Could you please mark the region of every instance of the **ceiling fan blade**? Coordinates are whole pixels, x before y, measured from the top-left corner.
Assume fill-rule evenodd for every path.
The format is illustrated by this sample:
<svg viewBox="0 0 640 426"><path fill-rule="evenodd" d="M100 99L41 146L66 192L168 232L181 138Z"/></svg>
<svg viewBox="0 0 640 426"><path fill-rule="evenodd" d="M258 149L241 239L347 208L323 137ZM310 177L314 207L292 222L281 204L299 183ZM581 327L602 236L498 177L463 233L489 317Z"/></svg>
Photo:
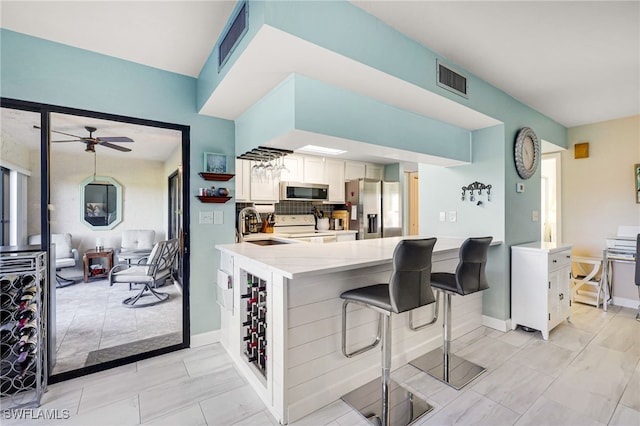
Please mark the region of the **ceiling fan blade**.
<svg viewBox="0 0 640 426"><path fill-rule="evenodd" d="M124 152L129 152L132 150L131 149L112 144L108 142L100 142L99 145L110 148L118 150Z"/></svg>
<svg viewBox="0 0 640 426"><path fill-rule="evenodd" d="M59 131L53 130L49 130L53 133L56 133L64 135L69 136L82 140L88 139L89 138L84 138L80 136L75 135ZM32 126L37 129L41 129L41 127L36 125Z"/></svg>
<svg viewBox="0 0 640 426"><path fill-rule="evenodd" d="M86 143L86 141L81 139L74 139L72 140L53 140L50 142L55 143L73 142L82 142Z"/></svg>
<svg viewBox="0 0 640 426"><path fill-rule="evenodd" d="M100 143L105 142L134 142L134 140L128 137L99 137L95 139Z"/></svg>

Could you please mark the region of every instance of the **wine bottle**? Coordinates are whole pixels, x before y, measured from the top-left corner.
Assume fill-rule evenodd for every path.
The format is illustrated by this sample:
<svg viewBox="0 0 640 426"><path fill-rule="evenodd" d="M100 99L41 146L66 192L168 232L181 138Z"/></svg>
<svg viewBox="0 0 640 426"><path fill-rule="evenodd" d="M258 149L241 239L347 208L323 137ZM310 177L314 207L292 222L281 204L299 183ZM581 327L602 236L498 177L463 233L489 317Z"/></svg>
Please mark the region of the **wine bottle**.
<svg viewBox="0 0 640 426"><path fill-rule="evenodd" d="M3 293L9 292L8 291L13 288L16 288L17 284L16 284L18 276L3 276L0 280L0 288L2 292Z"/></svg>
<svg viewBox="0 0 640 426"><path fill-rule="evenodd" d="M29 354L35 354L37 349L37 337L34 336L28 340L23 345L19 346L18 353L18 357L17 362L21 363L25 361Z"/></svg>
<svg viewBox="0 0 640 426"><path fill-rule="evenodd" d="M34 287L35 281L36 280L34 275L22 275L20 278L19 287L23 288Z"/></svg>
<svg viewBox="0 0 640 426"><path fill-rule="evenodd" d="M16 324L16 328L18 331L18 336L21 337L28 333L32 333L31 329L38 331L38 324L37 324L35 319L32 319L32 320L23 324L18 323Z"/></svg>
<svg viewBox="0 0 640 426"><path fill-rule="evenodd" d="M35 351L33 352L28 352L25 356L24 360L21 362L17 362L17 364L19 372L19 378L24 378L27 373L32 365L35 359Z"/></svg>
<svg viewBox="0 0 640 426"><path fill-rule="evenodd" d="M31 303L25 310L21 311L14 315L17 322L17 326L19 329L25 326L27 323L35 318L37 314L37 305Z"/></svg>

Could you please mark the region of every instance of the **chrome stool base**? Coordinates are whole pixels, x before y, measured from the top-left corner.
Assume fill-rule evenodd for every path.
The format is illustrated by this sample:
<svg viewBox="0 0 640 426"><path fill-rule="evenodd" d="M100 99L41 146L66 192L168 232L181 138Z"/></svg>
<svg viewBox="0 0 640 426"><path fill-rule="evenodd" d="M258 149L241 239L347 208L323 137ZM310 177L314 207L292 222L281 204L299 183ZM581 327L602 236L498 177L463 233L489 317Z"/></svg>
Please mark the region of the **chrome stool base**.
<svg viewBox="0 0 640 426"><path fill-rule="evenodd" d="M458 390L465 386L485 371L485 368L452 354L448 354L448 374L445 365L445 356L442 348L438 348L428 353L409 362L409 364L421 370L448 385Z"/></svg>
<svg viewBox="0 0 640 426"><path fill-rule="evenodd" d="M390 425L395 426L408 426L433 409L431 405L392 380L389 384ZM375 425L381 425L382 412L381 391L381 378L378 378L342 396L342 400L358 412L370 422Z"/></svg>

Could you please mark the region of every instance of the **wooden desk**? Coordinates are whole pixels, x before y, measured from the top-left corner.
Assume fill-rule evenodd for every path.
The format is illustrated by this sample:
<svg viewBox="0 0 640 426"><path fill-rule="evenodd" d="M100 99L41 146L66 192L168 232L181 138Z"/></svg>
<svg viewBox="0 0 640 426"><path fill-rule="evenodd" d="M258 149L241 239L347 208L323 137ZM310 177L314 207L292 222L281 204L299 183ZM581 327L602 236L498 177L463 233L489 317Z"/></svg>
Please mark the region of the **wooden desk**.
<svg viewBox="0 0 640 426"><path fill-rule="evenodd" d="M89 280L89 278L106 278L113 265L113 249L109 248L105 248L99 251L95 249L91 249L86 251L83 256L84 270L84 281L86 284ZM99 274L92 274L90 268L92 264L91 259L102 259L106 259L106 266L103 272ZM101 262L95 262L95 264L100 263L103 265L105 264Z"/></svg>

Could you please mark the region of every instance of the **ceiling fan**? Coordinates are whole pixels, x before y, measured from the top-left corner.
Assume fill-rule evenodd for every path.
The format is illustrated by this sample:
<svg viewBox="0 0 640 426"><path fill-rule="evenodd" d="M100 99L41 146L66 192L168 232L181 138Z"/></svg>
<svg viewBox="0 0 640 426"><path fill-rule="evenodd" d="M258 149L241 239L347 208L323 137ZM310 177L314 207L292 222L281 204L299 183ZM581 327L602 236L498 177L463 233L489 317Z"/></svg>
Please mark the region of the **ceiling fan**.
<svg viewBox="0 0 640 426"><path fill-rule="evenodd" d="M95 146L98 145L118 150L124 152L130 152L132 149L113 144L113 142L135 142L131 138L123 136L111 137L93 137L93 132L97 131L97 127L85 126L85 129L89 132L89 136L87 137L78 136L60 131L51 130L51 132L73 137L76 139L64 140L53 140L52 143L73 142L82 142L86 144L85 151L88 152L95 152ZM41 128L38 126L34 125L34 128Z"/></svg>

